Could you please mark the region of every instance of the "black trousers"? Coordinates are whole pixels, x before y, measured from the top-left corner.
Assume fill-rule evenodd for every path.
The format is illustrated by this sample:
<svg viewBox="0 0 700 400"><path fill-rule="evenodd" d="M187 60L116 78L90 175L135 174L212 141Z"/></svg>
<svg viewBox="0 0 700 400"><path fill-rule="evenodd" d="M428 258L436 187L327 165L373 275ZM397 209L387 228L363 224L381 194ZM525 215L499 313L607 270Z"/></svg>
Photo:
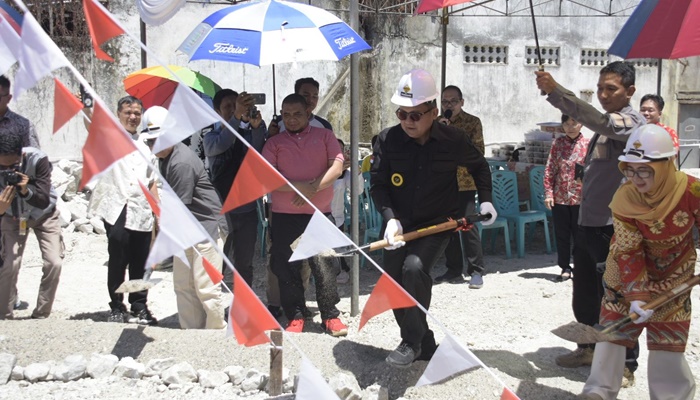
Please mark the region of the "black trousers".
<svg viewBox="0 0 700 400"><path fill-rule="evenodd" d="M303 311L305 307L304 289L300 271L301 271L302 261L289 262L292 252L290 246L304 231L313 215L307 214L289 214L272 212L272 218L274 222L271 226L271 232L274 239L271 245L271 269L278 279L281 305L288 320L299 319L303 318ZM340 314L336 306L340 300L337 290L336 281L336 275L332 265L333 257L315 257L308 259L313 276L316 290L316 298L322 320L337 318Z"/></svg>
<svg viewBox="0 0 700 400"><path fill-rule="evenodd" d="M464 260L466 257L467 265L467 276L477 272L483 275L484 271L483 251L480 237L477 229L475 227L465 232L456 232L451 235L445 253L447 270L456 273L463 274ZM460 200L466 203L466 215L472 215L476 213L476 206L475 201L476 191L459 192Z"/></svg>
<svg viewBox="0 0 700 400"><path fill-rule="evenodd" d="M554 204L552 211L552 216L556 240L558 265L563 270L571 268L571 263L572 249L571 245L578 228L578 218L580 205L570 205Z"/></svg>
<svg viewBox="0 0 700 400"><path fill-rule="evenodd" d="M445 249L450 239L452 232L443 232L407 242L405 246L395 250L384 250L384 270L396 281L427 310L430 306L433 282L430 272ZM420 345L425 348L429 347L426 341L432 340L434 346L433 332L429 329L425 313L417 307L411 307L393 310L395 318L400 328L402 340L414 346Z"/></svg>
<svg viewBox="0 0 700 400"><path fill-rule="evenodd" d="M258 221L257 210L254 209L250 211L241 213L234 213L230 212L226 214L227 221L229 226L229 232L224 245L224 252L245 281L252 289L253 285L253 261L257 239L257 231ZM224 281L229 288L233 289L233 273L224 262L223 269Z"/></svg>
<svg viewBox="0 0 700 400"><path fill-rule="evenodd" d="M573 297L572 304L576 321L592 326L598 323L603 295L603 274L605 270L605 264L609 251L609 247L614 231L612 224L601 227L579 227L577 231L577 238L575 242L574 257ZM638 341L632 349L627 348L625 365L633 372L638 368L639 345ZM594 347L594 344L579 344L578 347Z"/></svg>
<svg viewBox="0 0 700 400"><path fill-rule="evenodd" d="M125 281L125 274L128 266L130 280L143 279L146 260L150 251L151 237L152 233L132 230L125 228L126 210L126 205L114 225L105 222L105 227L108 240L108 251L109 255L108 266L108 280L107 285L110 298L110 308L124 309L124 295L114 291ZM147 291L129 293L128 298L132 311L139 311L146 307Z"/></svg>

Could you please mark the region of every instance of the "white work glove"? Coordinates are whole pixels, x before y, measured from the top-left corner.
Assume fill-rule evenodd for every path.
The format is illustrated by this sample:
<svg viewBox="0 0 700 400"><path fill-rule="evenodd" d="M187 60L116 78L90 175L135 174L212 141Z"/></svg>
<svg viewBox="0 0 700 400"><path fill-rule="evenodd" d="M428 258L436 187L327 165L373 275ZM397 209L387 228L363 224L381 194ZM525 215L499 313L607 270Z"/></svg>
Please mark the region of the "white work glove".
<svg viewBox="0 0 700 400"><path fill-rule="evenodd" d="M640 324L646 322L652 315L654 311L652 310L645 310L641 307L647 304L642 301L636 300L630 302L630 313L634 312L640 317L632 322L636 324Z"/></svg>
<svg viewBox="0 0 700 400"><path fill-rule="evenodd" d="M492 203L490 202L484 202L480 204L480 208L479 212L483 215L487 214L491 214L491 218L488 220L482 222L482 225L486 226L494 223L497 217L497 212Z"/></svg>
<svg viewBox="0 0 700 400"><path fill-rule="evenodd" d="M384 235L384 239L388 242L390 246L386 247L385 246L385 250L394 250L399 248L405 245L405 241L395 241L395 236L403 234L403 229L401 224L398 219L390 219L387 223Z"/></svg>

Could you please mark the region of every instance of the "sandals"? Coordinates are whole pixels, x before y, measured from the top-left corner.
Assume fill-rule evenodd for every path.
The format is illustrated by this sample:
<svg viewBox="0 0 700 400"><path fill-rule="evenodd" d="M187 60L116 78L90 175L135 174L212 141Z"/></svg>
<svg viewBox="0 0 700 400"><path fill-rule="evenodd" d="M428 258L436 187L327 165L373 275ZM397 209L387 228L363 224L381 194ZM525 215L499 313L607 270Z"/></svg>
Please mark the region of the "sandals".
<svg viewBox="0 0 700 400"><path fill-rule="evenodd" d="M571 268L569 268L562 271L562 272L557 279L557 280L561 282L571 279L573 276L573 272Z"/></svg>

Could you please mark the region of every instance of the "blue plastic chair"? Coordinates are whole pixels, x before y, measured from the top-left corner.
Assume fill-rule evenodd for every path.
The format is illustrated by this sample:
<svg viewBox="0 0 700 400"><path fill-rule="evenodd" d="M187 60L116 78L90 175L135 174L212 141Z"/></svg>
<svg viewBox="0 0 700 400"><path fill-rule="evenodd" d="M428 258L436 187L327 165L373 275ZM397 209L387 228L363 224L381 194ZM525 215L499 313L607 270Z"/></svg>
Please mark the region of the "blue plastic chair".
<svg viewBox="0 0 700 400"><path fill-rule="evenodd" d="M505 217L498 216L492 225L485 226L480 222L475 223L478 230L479 236L482 241L483 246L483 230L497 230L491 234L491 252L494 252L496 239L498 231L498 229L503 229L505 245L506 255L507 259L510 259L512 256L510 238L510 229L508 221ZM478 210L478 197L477 200L477 205L476 209Z"/></svg>
<svg viewBox="0 0 700 400"><path fill-rule="evenodd" d="M264 202L262 198L261 198L256 201L256 205L258 216L258 226L257 228L258 240L260 244L261 257L266 257L267 239L267 232L269 224L265 212Z"/></svg>
<svg viewBox="0 0 700 400"><path fill-rule="evenodd" d="M533 210L544 211L548 218L549 222L552 222L552 226L550 230L552 241L556 248L556 238L553 233L554 229L552 217L552 210L547 208L544 202L545 198L544 187L544 176L545 166L534 166L529 172L530 196L530 202ZM534 226L531 226L530 234L534 234Z"/></svg>
<svg viewBox="0 0 700 400"><path fill-rule="evenodd" d="M370 182L369 173L363 173L364 185L364 190L361 196L361 211L364 218L364 223L365 227L363 241L363 245L380 239L380 235L382 223L382 218L380 213L378 212L370 195ZM365 262L365 257L361 257L360 264L363 267Z"/></svg>
<svg viewBox="0 0 700 400"><path fill-rule="evenodd" d="M547 254L551 253L551 246L549 234L549 230L547 227L547 216L545 212L536 210L523 211L519 211L518 192L516 174L510 171L496 171L492 173L492 181L494 202L494 206L501 217L505 217L508 221L509 225L515 229L519 258L524 257L525 241L525 226L529 223L535 223L539 221L543 221L545 225L545 235Z"/></svg>

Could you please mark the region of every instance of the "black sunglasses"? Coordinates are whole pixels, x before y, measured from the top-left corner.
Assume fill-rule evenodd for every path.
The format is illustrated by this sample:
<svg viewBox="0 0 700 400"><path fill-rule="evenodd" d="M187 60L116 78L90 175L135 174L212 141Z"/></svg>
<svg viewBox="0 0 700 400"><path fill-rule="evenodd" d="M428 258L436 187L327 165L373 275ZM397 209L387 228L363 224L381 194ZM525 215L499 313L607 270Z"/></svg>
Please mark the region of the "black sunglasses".
<svg viewBox="0 0 700 400"><path fill-rule="evenodd" d="M427 110L424 112L407 112L401 109L400 108L396 110L396 115L399 120L403 121L407 119L408 117L412 122L417 122L421 120L422 116L428 113L432 110L432 106L431 108Z"/></svg>

